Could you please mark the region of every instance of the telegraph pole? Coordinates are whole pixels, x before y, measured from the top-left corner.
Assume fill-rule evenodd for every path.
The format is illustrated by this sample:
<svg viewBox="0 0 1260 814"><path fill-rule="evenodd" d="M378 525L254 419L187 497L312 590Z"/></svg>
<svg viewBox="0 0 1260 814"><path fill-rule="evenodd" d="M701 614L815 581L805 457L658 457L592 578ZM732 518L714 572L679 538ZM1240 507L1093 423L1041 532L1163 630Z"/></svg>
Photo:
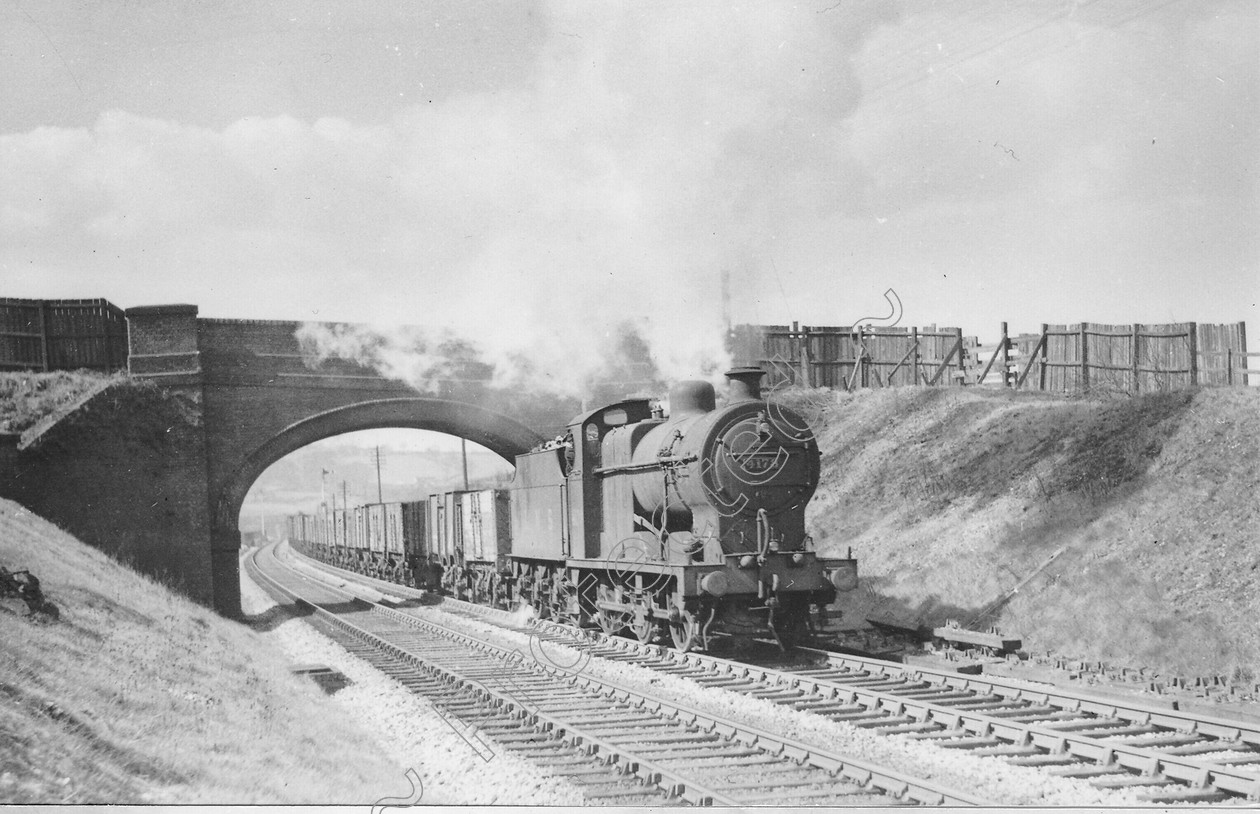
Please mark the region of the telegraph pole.
<svg viewBox="0 0 1260 814"><path fill-rule="evenodd" d="M376 446L374 455L375 461L378 490L378 503L383 503L383 497L381 477L381 451L379 445Z"/></svg>
<svg viewBox="0 0 1260 814"><path fill-rule="evenodd" d="M462 458L463 486L465 492L469 490L468 468L466 446L466 439L461 437L461 454Z"/></svg>

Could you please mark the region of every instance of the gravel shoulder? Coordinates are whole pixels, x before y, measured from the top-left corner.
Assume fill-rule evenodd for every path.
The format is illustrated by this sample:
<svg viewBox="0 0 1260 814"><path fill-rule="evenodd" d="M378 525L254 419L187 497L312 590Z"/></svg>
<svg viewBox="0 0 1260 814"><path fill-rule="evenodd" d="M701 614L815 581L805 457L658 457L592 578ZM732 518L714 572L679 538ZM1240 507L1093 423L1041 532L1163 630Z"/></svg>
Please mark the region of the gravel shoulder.
<svg viewBox="0 0 1260 814"><path fill-rule="evenodd" d="M575 806L584 803L577 787L500 749L488 762L445 722L428 700L412 692L355 657L296 617L259 634L267 645L280 650L292 664L321 664L343 673L353 682L327 699L357 721L399 765L415 772L420 787L402 774L388 788L380 788L380 798L396 798L393 804L456 805L518 805ZM247 616L259 618L278 606L242 571L242 608Z"/></svg>

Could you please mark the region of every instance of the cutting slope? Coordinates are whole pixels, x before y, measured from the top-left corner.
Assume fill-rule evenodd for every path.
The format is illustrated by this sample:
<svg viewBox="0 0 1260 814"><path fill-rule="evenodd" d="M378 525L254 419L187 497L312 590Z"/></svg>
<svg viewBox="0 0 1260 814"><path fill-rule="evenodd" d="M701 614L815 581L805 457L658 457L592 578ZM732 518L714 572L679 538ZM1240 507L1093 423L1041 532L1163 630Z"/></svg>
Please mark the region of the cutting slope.
<svg viewBox="0 0 1260 814"><path fill-rule="evenodd" d="M788 396L812 415L824 455L823 482L810 508L811 527L823 550L839 552L851 545L864 573L866 587L845 599L850 618L878 614L931 625L954 619L977 627L996 623L1003 631L1023 636L1028 647L1187 675L1230 674L1246 682L1260 671L1260 504L1260 391L1236 389L1202 389L1098 400L961 388L903 388L847 394L816 391Z"/></svg>
<svg viewBox="0 0 1260 814"><path fill-rule="evenodd" d="M309 682L294 677L280 654L266 648L254 631L220 617L123 566L10 501L0 499L0 564L11 570L28 569L40 578L43 590L60 611L60 622L40 621L27 615L25 604L12 598L0 602L0 801L44 803L366 803L397 782L403 771L369 735Z"/></svg>

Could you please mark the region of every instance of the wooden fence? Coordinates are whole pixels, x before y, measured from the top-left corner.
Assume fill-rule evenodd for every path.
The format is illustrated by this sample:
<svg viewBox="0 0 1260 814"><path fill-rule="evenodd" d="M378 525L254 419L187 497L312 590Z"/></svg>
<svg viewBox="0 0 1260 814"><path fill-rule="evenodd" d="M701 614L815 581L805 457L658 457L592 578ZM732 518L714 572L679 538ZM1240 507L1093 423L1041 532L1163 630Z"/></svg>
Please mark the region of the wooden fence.
<svg viewBox="0 0 1260 814"><path fill-rule="evenodd" d="M122 310L103 299L79 300L37 300L0 298L0 370L27 369L44 371L77 369L118 370L126 367L128 353L126 320Z"/></svg>
<svg viewBox="0 0 1260 814"><path fill-rule="evenodd" d="M911 385L994 385L1057 392L1149 392L1188 386L1248 386L1249 375L1260 375L1260 370L1248 369L1248 360L1260 354L1246 351L1245 323L1223 324L1106 325L1097 323L1042 325L1039 332L1010 336L1006 322L1001 324L1001 338L994 345L983 345L957 328L842 327L738 325L731 332L730 349L737 364L759 364L769 372L768 384L796 383L839 389Z"/></svg>
<svg viewBox="0 0 1260 814"><path fill-rule="evenodd" d="M935 385L964 384L969 348L975 348L975 339L963 337L961 329L953 328L847 327L790 326L737 325L731 332L730 349L737 364L758 364L768 371L768 386L788 382L840 389L918 384Z"/></svg>

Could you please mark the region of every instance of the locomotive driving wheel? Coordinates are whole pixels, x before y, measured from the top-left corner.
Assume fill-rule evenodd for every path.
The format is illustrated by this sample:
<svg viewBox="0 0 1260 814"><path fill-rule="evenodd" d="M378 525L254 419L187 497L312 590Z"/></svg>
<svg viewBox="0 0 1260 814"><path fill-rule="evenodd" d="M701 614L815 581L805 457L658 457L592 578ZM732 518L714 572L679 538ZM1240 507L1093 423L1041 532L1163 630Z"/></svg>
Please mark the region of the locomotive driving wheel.
<svg viewBox="0 0 1260 814"><path fill-rule="evenodd" d="M627 625L636 638L642 643L646 644L652 642L657 632L657 624L653 616L650 598L645 596L638 596L631 599L632 610Z"/></svg>
<svg viewBox="0 0 1260 814"><path fill-rule="evenodd" d="M670 632L675 648L680 652L687 652L699 643L701 628L700 622L695 614L688 610L681 610L678 621L670 623Z"/></svg>
<svg viewBox="0 0 1260 814"><path fill-rule="evenodd" d="M548 597L550 617L555 622L570 622L570 597L575 591L564 571L556 571L552 577L550 593Z"/></svg>
<svg viewBox="0 0 1260 814"><path fill-rule="evenodd" d="M633 614L627 611L611 610L601 607L597 604L596 611L596 619L602 631L609 636L618 633L632 622ZM621 601L612 588L601 584L597 589L597 603L616 603Z"/></svg>

